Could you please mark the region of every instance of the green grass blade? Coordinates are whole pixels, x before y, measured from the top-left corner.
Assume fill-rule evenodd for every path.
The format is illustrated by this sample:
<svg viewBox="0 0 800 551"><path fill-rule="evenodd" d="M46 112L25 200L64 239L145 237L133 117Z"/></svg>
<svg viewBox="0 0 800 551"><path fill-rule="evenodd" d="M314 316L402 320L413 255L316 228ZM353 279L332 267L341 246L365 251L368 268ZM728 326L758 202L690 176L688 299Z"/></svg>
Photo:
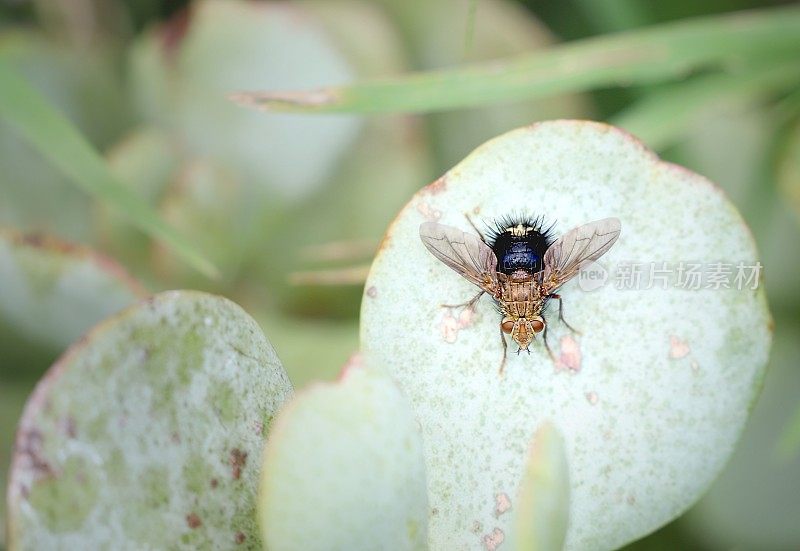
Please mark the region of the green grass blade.
<svg viewBox="0 0 800 551"><path fill-rule="evenodd" d="M654 92L611 119L610 123L625 129L644 141L651 148L660 150L675 143L708 107L724 101L751 101L797 86L800 82L800 63L792 61L752 69L744 73L722 73L700 76L683 83L675 84Z"/></svg>
<svg viewBox="0 0 800 551"><path fill-rule="evenodd" d="M209 277L216 278L219 274L217 268L199 253L185 237L163 221L153 209L128 188L117 181L111 174L103 157L94 149L74 126L6 63L0 60L0 117L8 122L28 141L76 184L93 196L113 206L143 231L168 245L194 267Z"/></svg>
<svg viewBox="0 0 800 551"><path fill-rule="evenodd" d="M442 70L407 75L309 91L277 92L244 92L233 94L230 98L243 104L274 111L301 112L426 112L501 103L605 87L662 82L682 77L692 70L745 60L769 63L772 57L800 51L800 7L790 6L691 19L610 35L576 41L512 58Z"/></svg>

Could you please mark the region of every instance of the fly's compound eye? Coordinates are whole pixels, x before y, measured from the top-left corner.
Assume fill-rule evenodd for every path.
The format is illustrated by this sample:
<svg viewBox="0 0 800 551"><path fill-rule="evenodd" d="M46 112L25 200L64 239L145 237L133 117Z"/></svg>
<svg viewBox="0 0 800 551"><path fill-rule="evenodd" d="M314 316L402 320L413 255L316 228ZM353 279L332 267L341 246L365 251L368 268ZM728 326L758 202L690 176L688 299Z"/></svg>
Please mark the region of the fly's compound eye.
<svg viewBox="0 0 800 551"><path fill-rule="evenodd" d="M539 333L543 331L545 327L545 324L543 319L539 318L534 318L531 322L532 330L533 328L534 333Z"/></svg>
<svg viewBox="0 0 800 551"><path fill-rule="evenodd" d="M505 318L501 323L501 329L504 333L509 334L512 332L514 326L514 322L513 320L509 318Z"/></svg>

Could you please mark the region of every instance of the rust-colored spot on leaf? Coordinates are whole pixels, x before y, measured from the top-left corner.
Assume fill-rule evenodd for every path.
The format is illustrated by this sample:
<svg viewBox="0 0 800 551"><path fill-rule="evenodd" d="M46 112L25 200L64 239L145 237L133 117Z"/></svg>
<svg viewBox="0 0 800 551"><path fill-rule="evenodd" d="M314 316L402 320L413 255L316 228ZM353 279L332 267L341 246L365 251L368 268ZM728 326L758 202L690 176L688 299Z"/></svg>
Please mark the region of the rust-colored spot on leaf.
<svg viewBox="0 0 800 551"><path fill-rule="evenodd" d="M63 421L63 426L64 432L68 437L73 439L77 437L77 432L75 420L73 416L67 416Z"/></svg>
<svg viewBox="0 0 800 551"><path fill-rule="evenodd" d="M452 344L457 341L459 331L471 325L475 316L475 310L470 308L463 308L458 314L458 318L453 315L454 308L449 307L445 309L445 313L440 325L440 331L444 341Z"/></svg>
<svg viewBox="0 0 800 551"><path fill-rule="evenodd" d="M216 478L212 478L210 482L211 489L212 488L217 488L219 483L217 479Z"/></svg>
<svg viewBox="0 0 800 551"><path fill-rule="evenodd" d="M670 346L669 357L672 359L678 359L682 358L686 356L690 353L690 348L687 342L674 335L670 335Z"/></svg>
<svg viewBox="0 0 800 551"><path fill-rule="evenodd" d="M237 532L235 536L235 540L236 544L241 544L245 542L246 538L245 534L241 532Z"/></svg>
<svg viewBox="0 0 800 551"><path fill-rule="evenodd" d="M423 188L421 192L431 195L437 195L445 191L447 187L447 181L446 176L443 176Z"/></svg>
<svg viewBox="0 0 800 551"><path fill-rule="evenodd" d="M509 497L506 493L501 492L495 495L495 516L496 518L505 513L511 509L512 505L511 501Z"/></svg>
<svg viewBox="0 0 800 551"><path fill-rule="evenodd" d="M347 378L348 374L355 370L364 369L364 364L362 355L358 352L351 355L345 363L341 369L337 378L337 382L340 382Z"/></svg>
<svg viewBox="0 0 800 551"><path fill-rule="evenodd" d="M391 240L392 227L391 225L382 238L379 244L378 248L378 252L384 251L388 244Z"/></svg>
<svg viewBox="0 0 800 551"><path fill-rule="evenodd" d="M504 541L505 537L504 532L499 528L495 527L491 533L484 535L483 539L483 543L484 547L487 551L496 551L499 547Z"/></svg>
<svg viewBox="0 0 800 551"><path fill-rule="evenodd" d="M560 339L560 352L556 364L556 371L566 370L572 373L578 373L581 368L582 356L579 344L572 336L566 335Z"/></svg>
<svg viewBox="0 0 800 551"><path fill-rule="evenodd" d="M232 477L236 480L240 479L242 470L246 463L248 453L242 451L235 447L230 454L229 463L231 467L231 471Z"/></svg>
<svg viewBox="0 0 800 551"><path fill-rule="evenodd" d="M479 534L482 530L482 524L479 520L474 520L471 530L474 534Z"/></svg>
<svg viewBox="0 0 800 551"><path fill-rule="evenodd" d="M200 518L196 513L192 512L186 516L186 520L187 524L191 529L195 529L202 525L202 522Z"/></svg>
<svg viewBox="0 0 800 551"><path fill-rule="evenodd" d="M184 8L176 13L162 26L160 34L162 45L165 55L173 57L188 30L191 19L191 13L189 8Z"/></svg>
<svg viewBox="0 0 800 551"><path fill-rule="evenodd" d="M43 449L43 437L40 431L35 428L30 428L21 432L19 436L19 443L16 451L23 466L26 462L28 468L32 471L35 479L53 476L54 472L48 461L44 458Z"/></svg>
<svg viewBox="0 0 800 551"><path fill-rule="evenodd" d="M441 217L441 211L437 209L431 207L427 202L422 201L417 204L416 208L418 212L424 216L428 221L438 221Z"/></svg>

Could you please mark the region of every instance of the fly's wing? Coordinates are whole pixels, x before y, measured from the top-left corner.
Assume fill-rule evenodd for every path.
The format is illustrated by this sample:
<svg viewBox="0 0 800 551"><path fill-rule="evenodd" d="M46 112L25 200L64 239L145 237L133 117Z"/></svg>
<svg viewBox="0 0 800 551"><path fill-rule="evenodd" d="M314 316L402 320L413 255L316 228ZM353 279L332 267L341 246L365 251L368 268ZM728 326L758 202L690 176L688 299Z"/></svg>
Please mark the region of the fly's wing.
<svg viewBox="0 0 800 551"><path fill-rule="evenodd" d="M597 260L611 248L616 241L621 231L621 225L618 218L606 218L577 227L569 231L549 247L543 258L543 271L536 275L548 294L552 292L577 274L586 263Z"/></svg>
<svg viewBox="0 0 800 551"><path fill-rule="evenodd" d="M496 273L497 259L493 251L480 239L473 235L465 233L453 227L427 221L420 226L420 238L428 250L439 260L471 282L485 291L493 293L497 286L497 278Z"/></svg>

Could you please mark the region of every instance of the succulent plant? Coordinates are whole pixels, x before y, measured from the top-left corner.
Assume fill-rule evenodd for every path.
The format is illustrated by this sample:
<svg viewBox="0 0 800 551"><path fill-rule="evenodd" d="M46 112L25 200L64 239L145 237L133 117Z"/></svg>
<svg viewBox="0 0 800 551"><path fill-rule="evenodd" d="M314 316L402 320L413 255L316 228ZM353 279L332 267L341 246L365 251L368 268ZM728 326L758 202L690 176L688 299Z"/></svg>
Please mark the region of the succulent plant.
<svg viewBox="0 0 800 551"><path fill-rule="evenodd" d="M54 545L259 547L262 543L273 551L301 549L610 549L639 538L680 514L700 497L730 456L760 386L771 340L770 317L758 279L743 287L684 289L673 278L651 288L621 288L612 276L600 287L567 283L561 292L578 335L547 314L555 356L551 359L538 339L529 355L510 354L504 373L500 373L499 316L484 300L471 315L439 304L469 298L475 289L426 253L417 228L431 219L470 230L465 215L489 221L514 209L536 211L554 222L557 233L605 215L621 219L623 235L603 261L614 276L613 264L700 261L755 264L758 260L751 235L723 193L703 177L662 161L629 135L610 126L582 121L554 121L519 129L490 141L414 197L389 228L367 281L361 316L361 353L350 360L336 383L313 385L294 396L284 371L257 324L228 300L195 292L169 292L144 301L94 328L58 361L29 400L19 427L8 496L11 550Z"/></svg>

